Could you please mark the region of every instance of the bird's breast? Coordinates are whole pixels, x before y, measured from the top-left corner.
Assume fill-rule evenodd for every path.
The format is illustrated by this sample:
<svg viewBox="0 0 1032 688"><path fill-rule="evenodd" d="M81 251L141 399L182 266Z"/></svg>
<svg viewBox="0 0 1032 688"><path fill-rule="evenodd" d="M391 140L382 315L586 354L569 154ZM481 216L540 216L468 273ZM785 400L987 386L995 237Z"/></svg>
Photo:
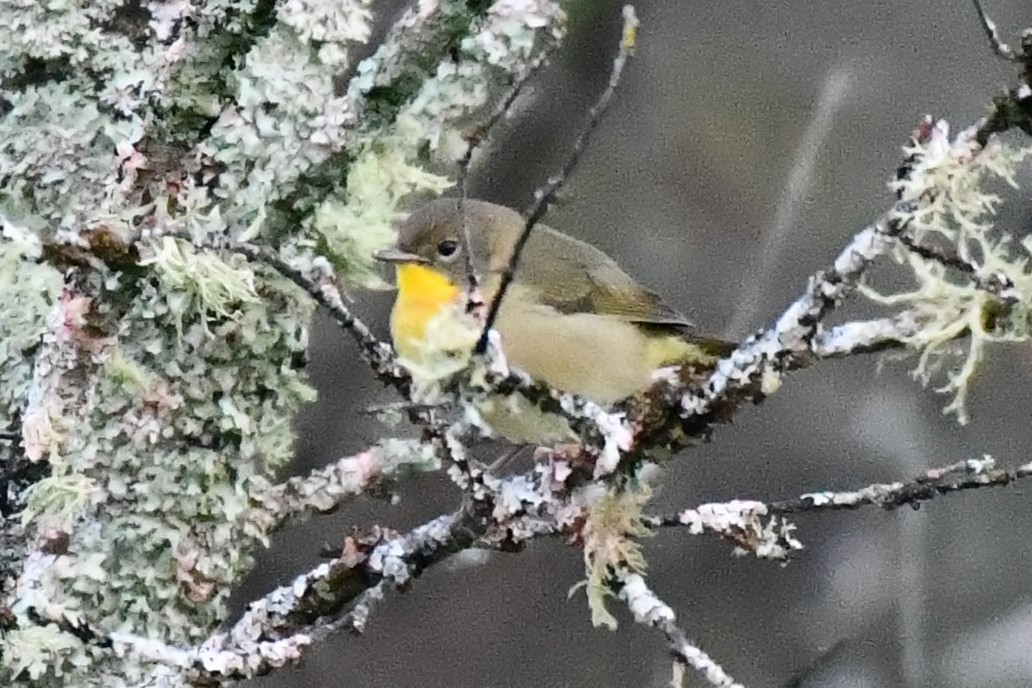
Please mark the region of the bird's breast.
<svg viewBox="0 0 1032 688"><path fill-rule="evenodd" d="M501 335L503 349L510 363L526 372L536 379L562 390L579 394L599 403L612 403L649 386L652 372L658 365L650 346L649 338L634 324L611 317L588 313L562 314L551 308L520 299L522 294L516 292L513 299L504 301L497 325Z"/></svg>
<svg viewBox="0 0 1032 688"><path fill-rule="evenodd" d="M456 303L461 293L458 287L446 276L432 268L417 264L402 264L396 269L398 290L391 317L391 332L396 348L402 356L416 360L420 358L420 347L426 339L428 323L446 308Z"/></svg>

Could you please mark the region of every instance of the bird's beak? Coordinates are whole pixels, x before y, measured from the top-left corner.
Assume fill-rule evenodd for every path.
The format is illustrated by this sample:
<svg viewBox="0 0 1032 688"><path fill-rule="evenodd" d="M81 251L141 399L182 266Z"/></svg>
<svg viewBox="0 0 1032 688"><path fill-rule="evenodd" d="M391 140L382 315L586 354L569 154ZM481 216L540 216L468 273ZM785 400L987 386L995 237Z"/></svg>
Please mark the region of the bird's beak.
<svg viewBox="0 0 1032 688"><path fill-rule="evenodd" d="M402 251L396 247L389 247L378 251L374 255L375 259L383 262L392 263L408 263L429 264L429 260L419 255Z"/></svg>

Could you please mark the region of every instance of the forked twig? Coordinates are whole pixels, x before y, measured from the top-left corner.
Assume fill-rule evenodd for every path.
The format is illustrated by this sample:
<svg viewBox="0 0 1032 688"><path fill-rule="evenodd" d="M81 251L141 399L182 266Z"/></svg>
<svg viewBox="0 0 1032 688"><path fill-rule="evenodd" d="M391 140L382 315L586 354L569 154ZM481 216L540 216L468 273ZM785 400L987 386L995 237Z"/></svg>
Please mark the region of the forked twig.
<svg viewBox="0 0 1032 688"><path fill-rule="evenodd" d="M497 319L501 304L514 277L521 255L534 228L544 215L549 205L575 168L592 134L599 124L622 78L623 71L636 46L638 21L632 4L623 7L624 21L618 53L613 62L608 85L589 112L587 119L560 170L535 191L533 203L522 213L525 220L524 228L514 247L509 263L502 274L498 290L491 301L480 337L475 348L475 354L482 355L487 351L490 331Z"/></svg>
<svg viewBox="0 0 1032 688"><path fill-rule="evenodd" d="M458 164L458 174L457 185L460 191L457 201L457 211L461 221L463 247L470 299L467 308L471 309L478 305L473 297L480 284L480 278L472 261L470 232L464 206L468 196L468 184L469 172L474 153L487 139L496 126L510 111L526 85L541 69L547 62L558 46L558 42L550 41L545 44L537 55L520 75L513 75L509 90L498 102L488 118L466 136L466 149Z"/></svg>

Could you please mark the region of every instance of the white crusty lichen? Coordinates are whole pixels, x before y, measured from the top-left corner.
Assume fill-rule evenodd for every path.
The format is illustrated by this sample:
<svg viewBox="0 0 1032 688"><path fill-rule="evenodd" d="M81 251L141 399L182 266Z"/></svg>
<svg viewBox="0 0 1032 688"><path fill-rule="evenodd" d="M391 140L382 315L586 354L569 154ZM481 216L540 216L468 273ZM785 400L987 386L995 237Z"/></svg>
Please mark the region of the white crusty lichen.
<svg viewBox="0 0 1032 688"><path fill-rule="evenodd" d="M716 534L735 543L735 554L752 554L761 559L787 561L794 551L802 549L803 545L794 535L795 526L779 517L769 515L768 506L761 502L745 500L732 500L731 502L706 504L678 512L678 522L688 527L689 532L696 535L708 532Z"/></svg>
<svg viewBox="0 0 1032 688"><path fill-rule="evenodd" d="M40 240L31 229L0 213L0 293L4 296L0 314L0 428L11 429L16 419L21 415L33 373L31 359L27 354L37 346L45 328L45 318L59 297L61 286L61 275L50 267L36 264L41 252Z"/></svg>
<svg viewBox="0 0 1032 688"><path fill-rule="evenodd" d="M40 408L49 409L47 442L41 445L32 406L24 419L26 444L50 464L51 477L34 485L24 497L26 538L37 547L55 529L67 535L67 549L23 574L12 608L17 612L49 610L48 640L41 648L27 642L40 631L24 616L5 660L11 669L77 681L79 685L121 685L143 674L139 658L117 660L108 650L78 641L61 627L60 620L84 619L97 634L126 629L186 646L201 641L223 617L232 586L250 567L251 551L266 535L251 516L250 494L268 487L273 471L292 456L292 424L300 405L313 398L300 369L307 343L305 317L311 307L296 294L265 283L261 299L228 299L224 293L162 278L161 266L135 280L88 278L83 286L96 296L62 298L37 360L67 360L70 351L76 364L36 376ZM89 323L107 320L112 328L101 336Z"/></svg>
<svg viewBox="0 0 1032 688"><path fill-rule="evenodd" d="M991 189L1000 182L1016 188L1016 173L1032 149L1016 147L996 137L983 147L975 140L973 128L951 138L948 125L941 120L929 128L928 136L904 150L910 158L910 173L892 185L901 201L894 218L912 240L929 246L971 267L960 271L947 262L899 246L895 255L909 267L916 286L908 291L884 294L864 285L862 292L878 303L900 308L918 326L901 338L918 357L914 375L926 385L942 379L936 390L952 397L945 409L963 423L967 421L966 398L988 344L1027 340L1032 334L1032 269L1032 241L1019 240L995 226L995 212L1003 199Z"/></svg>

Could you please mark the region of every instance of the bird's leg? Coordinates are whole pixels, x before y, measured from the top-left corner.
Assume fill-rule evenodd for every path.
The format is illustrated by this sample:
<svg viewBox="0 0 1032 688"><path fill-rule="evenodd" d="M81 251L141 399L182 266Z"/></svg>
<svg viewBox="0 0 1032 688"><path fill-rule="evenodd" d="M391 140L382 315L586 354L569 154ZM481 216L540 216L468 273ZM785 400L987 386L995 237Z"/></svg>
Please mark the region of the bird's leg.
<svg viewBox="0 0 1032 688"><path fill-rule="evenodd" d="M517 445L506 450L496 459L489 465L488 470L491 474L496 475L503 471L504 468L518 457L530 445Z"/></svg>

